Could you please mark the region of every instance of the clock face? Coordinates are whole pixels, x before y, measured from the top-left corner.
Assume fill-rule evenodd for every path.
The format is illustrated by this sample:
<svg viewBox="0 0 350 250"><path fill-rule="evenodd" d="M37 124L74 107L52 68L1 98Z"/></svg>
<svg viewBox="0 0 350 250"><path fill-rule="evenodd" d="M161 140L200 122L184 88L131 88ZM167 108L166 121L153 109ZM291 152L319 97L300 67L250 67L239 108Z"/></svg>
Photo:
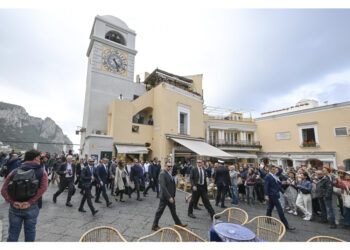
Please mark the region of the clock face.
<svg viewBox="0 0 350 250"><path fill-rule="evenodd" d="M125 72L127 68L127 61L123 54L117 50L115 49L108 49L104 51L103 56L103 65L106 70L110 72L115 73L121 74Z"/></svg>

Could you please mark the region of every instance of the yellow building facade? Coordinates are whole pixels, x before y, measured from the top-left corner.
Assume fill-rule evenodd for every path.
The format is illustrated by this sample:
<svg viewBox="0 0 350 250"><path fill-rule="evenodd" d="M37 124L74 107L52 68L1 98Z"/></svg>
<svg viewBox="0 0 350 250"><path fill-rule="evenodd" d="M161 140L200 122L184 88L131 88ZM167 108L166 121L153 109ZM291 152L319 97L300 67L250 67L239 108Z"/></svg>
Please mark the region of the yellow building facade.
<svg viewBox="0 0 350 250"><path fill-rule="evenodd" d="M337 165L348 165L350 160L350 139L349 135L350 121L350 102L344 102L335 104L310 107L304 107L303 109L270 112L263 116L256 119L257 130L262 148L262 152L259 153L259 160L284 166L295 166L308 165L337 167ZM307 101L302 105L308 105Z"/></svg>

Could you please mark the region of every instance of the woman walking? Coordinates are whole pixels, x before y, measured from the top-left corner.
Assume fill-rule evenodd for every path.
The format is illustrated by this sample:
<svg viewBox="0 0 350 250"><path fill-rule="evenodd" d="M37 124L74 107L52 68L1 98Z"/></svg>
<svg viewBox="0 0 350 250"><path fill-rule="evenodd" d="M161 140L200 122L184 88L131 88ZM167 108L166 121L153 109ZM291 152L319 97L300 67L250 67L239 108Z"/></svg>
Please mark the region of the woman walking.
<svg viewBox="0 0 350 250"><path fill-rule="evenodd" d="M287 181L288 186L285 193L287 194L287 198L286 198L289 208L288 213L295 215L297 215L297 210L296 201L298 194L297 185L297 181L295 177L296 177L294 172L289 172L289 177Z"/></svg>
<svg viewBox="0 0 350 250"><path fill-rule="evenodd" d="M126 190L130 198L130 191L129 193L130 186L130 182L128 174L124 166L124 162L123 161L119 161L118 163L118 167L116 169L115 180L116 194L115 199L117 202L118 198L117 198L119 194L120 196L120 202L125 202L123 199L123 194L125 191Z"/></svg>
<svg viewBox="0 0 350 250"><path fill-rule="evenodd" d="M296 205L304 214L305 215L304 220L308 221L311 219L312 215L312 202L311 191L312 187L310 179L306 171L301 174L301 180L298 185L299 189L299 192L297 198Z"/></svg>

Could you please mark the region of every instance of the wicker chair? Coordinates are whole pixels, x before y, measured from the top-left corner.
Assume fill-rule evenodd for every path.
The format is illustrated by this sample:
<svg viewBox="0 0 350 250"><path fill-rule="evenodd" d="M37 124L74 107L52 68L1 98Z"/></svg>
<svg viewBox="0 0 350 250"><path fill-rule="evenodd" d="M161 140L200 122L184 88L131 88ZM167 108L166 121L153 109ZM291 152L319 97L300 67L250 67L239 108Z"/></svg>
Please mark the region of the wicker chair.
<svg viewBox="0 0 350 250"><path fill-rule="evenodd" d="M206 242L206 240L205 240L196 234L185 228L178 225L174 225L174 229L180 234L183 242Z"/></svg>
<svg viewBox="0 0 350 250"><path fill-rule="evenodd" d="M137 240L137 242L182 242L182 239L180 234L175 230L171 228L167 227L163 228L162 228L152 234L145 236L142 237Z"/></svg>
<svg viewBox="0 0 350 250"><path fill-rule="evenodd" d="M215 198L217 188L213 178L209 178L207 179L208 189L208 193L210 193L210 194L214 200Z"/></svg>
<svg viewBox="0 0 350 250"><path fill-rule="evenodd" d="M191 186L190 177L185 177L184 180L184 192L188 191L186 190L189 189L191 190Z"/></svg>
<svg viewBox="0 0 350 250"><path fill-rule="evenodd" d="M283 237L286 231L286 229L283 223L279 220L273 217L265 216L257 216L252 219L248 222L247 222L245 226L247 226L250 224L256 223L256 227L254 224L256 231L256 236L261 239L266 241L273 242L279 242Z"/></svg>
<svg viewBox="0 0 350 250"><path fill-rule="evenodd" d="M112 227L106 226L100 226L91 229L85 233L83 235L78 242L127 242L124 237L120 234L118 230Z"/></svg>
<svg viewBox="0 0 350 250"><path fill-rule="evenodd" d="M213 221L216 220L216 216L220 216L221 217L220 220L223 221L231 222L237 224L243 225L247 223L248 219L248 214L243 210L239 208L233 207L229 208L228 208L219 213L215 214L213 217Z"/></svg>
<svg viewBox="0 0 350 250"><path fill-rule="evenodd" d="M307 240L307 242L345 242L345 241L338 238L333 237L329 236L315 236Z"/></svg>

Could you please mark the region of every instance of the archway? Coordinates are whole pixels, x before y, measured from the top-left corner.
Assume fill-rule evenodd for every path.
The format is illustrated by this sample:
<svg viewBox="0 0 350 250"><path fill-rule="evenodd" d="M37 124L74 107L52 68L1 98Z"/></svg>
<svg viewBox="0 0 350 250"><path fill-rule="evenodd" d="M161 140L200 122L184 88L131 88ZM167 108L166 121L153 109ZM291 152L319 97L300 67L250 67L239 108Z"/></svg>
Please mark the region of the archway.
<svg viewBox="0 0 350 250"><path fill-rule="evenodd" d="M310 167L316 167L314 168L319 169L323 167L323 162L318 159L314 158L310 158L312 159L308 159L306 162L312 166Z"/></svg>

